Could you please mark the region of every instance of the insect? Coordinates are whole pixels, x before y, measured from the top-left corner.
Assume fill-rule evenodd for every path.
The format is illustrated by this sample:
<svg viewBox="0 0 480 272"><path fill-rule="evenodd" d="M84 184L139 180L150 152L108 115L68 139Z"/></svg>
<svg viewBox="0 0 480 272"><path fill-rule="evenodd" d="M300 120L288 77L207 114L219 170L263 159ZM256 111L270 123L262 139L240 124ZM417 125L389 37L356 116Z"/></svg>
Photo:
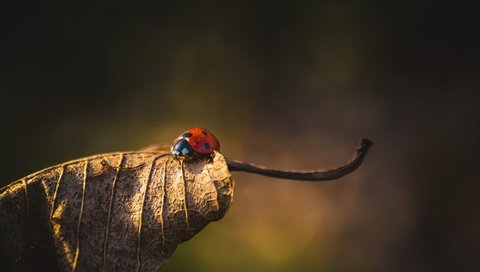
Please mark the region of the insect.
<svg viewBox="0 0 480 272"><path fill-rule="evenodd" d="M171 152L174 157L178 159L181 158L188 160L194 159L203 156L211 156L212 153L220 150L220 146L218 141L216 137L209 131L205 129L201 128L191 128L183 133L178 137L174 140Z"/></svg>
<svg viewBox="0 0 480 272"><path fill-rule="evenodd" d="M359 167L372 143L366 139L362 139L351 161L334 169L322 171L288 171L268 168L225 158L219 151L219 144L215 136L205 129L195 128L186 131L174 141L173 146L155 146L137 151L101 154L62 163L26 176L0 189L0 271L156 271L167 262L179 244L190 239L210 223L221 219L227 211L233 199L234 187L231 171L243 171L277 178L312 181L332 180L347 175Z"/></svg>

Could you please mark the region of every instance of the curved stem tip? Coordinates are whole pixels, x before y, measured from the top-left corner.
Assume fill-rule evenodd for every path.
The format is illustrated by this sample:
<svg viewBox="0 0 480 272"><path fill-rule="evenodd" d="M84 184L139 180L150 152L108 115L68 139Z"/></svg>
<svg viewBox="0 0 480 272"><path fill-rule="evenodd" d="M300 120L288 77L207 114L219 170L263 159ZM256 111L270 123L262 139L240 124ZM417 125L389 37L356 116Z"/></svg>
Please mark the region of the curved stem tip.
<svg viewBox="0 0 480 272"><path fill-rule="evenodd" d="M330 170L312 171L297 171L287 170L271 169L263 166L259 166L249 163L226 159L227 164L230 171L241 171L253 173L271 177L286 179L310 181L323 181L336 179L344 176L356 170L362 163L369 149L374 143L366 138L361 139L353 158L347 163L339 167Z"/></svg>

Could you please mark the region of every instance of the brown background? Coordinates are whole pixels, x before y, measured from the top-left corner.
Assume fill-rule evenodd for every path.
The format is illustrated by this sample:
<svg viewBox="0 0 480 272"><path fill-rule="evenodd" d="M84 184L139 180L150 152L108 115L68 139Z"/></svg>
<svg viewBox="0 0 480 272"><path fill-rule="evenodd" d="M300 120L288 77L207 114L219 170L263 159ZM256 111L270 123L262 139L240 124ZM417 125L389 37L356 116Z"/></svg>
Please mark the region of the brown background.
<svg viewBox="0 0 480 272"><path fill-rule="evenodd" d="M277 167L301 169L333 166L348 160L359 137L367 136L376 142L364 165L355 173L341 180L317 184L284 181L246 174L235 174L237 189L233 207L223 220L209 226L191 241L180 246L165 271L479 271L480 237L478 153L479 148L478 65L478 30L474 25L477 15L473 8L458 2L443 5L415 1L380 5L369 2L350 4L310 2L248 1L237 2L215 1L145 3L37 1L18 2L2 7L0 17L0 122L1 126L0 181L2 185L52 164L96 153L137 149L153 143L168 143L184 130L194 126L203 126L217 134L225 156Z"/></svg>

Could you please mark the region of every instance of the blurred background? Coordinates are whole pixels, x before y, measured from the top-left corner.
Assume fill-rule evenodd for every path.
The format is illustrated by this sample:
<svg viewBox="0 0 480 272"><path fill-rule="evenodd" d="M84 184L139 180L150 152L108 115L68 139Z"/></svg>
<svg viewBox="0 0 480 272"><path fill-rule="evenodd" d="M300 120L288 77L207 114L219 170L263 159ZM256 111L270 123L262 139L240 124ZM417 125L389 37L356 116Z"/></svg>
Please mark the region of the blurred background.
<svg viewBox="0 0 480 272"><path fill-rule="evenodd" d="M213 223L191 240L181 245L163 271L480 271L480 175L477 170L480 132L478 117L479 61L475 10L458 2L445 4L408 1L389 3L360 2L352 4L312 1L213 1L148 3L35 1L24 2L12 1L0 10L0 121L1 127L0 186L37 170L68 160L97 153L138 149L154 143L169 143L184 130L196 126L205 127L216 134L227 157L280 168L296 169L329 168L350 160L359 137L369 137L375 143L363 166L356 172L340 180L322 183L286 181L235 172L236 192L232 208L223 220Z"/></svg>

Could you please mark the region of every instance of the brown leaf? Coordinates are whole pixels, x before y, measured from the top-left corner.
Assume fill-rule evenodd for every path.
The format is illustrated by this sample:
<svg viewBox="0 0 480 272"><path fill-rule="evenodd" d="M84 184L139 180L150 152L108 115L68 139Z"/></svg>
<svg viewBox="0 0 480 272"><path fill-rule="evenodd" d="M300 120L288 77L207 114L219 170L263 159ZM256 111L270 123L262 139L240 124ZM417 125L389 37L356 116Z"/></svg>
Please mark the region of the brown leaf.
<svg viewBox="0 0 480 272"><path fill-rule="evenodd" d="M184 162L173 159L165 148L153 148L137 152L104 154L68 162L39 171L0 189L0 271L22 270L51 271L154 271L163 265L173 253L178 244L191 238L210 222L222 219L233 198L234 184L223 156L216 152L211 160L207 158Z"/></svg>

